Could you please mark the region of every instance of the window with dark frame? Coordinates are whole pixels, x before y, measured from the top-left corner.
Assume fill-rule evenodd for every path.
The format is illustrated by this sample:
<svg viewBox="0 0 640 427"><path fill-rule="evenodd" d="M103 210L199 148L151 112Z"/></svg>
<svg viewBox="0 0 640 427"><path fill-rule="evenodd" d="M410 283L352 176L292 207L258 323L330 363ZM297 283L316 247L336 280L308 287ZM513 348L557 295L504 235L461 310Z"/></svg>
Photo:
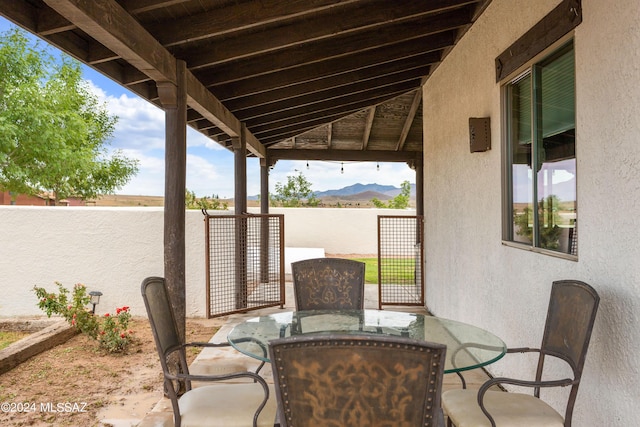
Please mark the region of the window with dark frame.
<svg viewBox="0 0 640 427"><path fill-rule="evenodd" d="M575 67L573 43L571 41L505 85L506 127L506 153L507 197L505 209L505 240L536 248L577 256L577 216L575 102Z"/></svg>

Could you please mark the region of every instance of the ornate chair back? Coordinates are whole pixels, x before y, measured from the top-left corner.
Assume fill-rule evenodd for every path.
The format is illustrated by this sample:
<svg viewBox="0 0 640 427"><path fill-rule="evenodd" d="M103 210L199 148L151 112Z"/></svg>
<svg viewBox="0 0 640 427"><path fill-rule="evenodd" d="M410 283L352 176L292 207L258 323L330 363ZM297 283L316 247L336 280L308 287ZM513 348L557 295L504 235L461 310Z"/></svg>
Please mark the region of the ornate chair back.
<svg viewBox="0 0 640 427"><path fill-rule="evenodd" d="M299 261L292 263L292 271L296 306L296 310L358 309L364 309L364 283L365 263L353 260L337 258L317 258Z"/></svg>
<svg viewBox="0 0 640 427"><path fill-rule="evenodd" d="M440 402L446 347L440 344L423 342L401 337L342 334L328 335L314 334L283 338L271 341L269 348L280 415L281 426L366 426L370 427L397 426L413 427L420 426L444 426Z"/></svg>

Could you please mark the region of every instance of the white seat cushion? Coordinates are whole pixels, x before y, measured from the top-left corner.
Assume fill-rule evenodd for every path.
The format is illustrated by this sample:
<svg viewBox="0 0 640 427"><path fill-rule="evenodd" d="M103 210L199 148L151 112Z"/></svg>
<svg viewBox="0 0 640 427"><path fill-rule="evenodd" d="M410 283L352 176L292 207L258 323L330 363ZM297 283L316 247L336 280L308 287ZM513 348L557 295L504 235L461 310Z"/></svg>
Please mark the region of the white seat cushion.
<svg viewBox="0 0 640 427"><path fill-rule="evenodd" d="M485 406L499 427L564 427L564 418L552 408L541 400L531 395L496 391L488 391L484 397ZM484 414L477 402L477 390L450 390L443 393L442 398L442 405L445 413L457 427L491 427L489 420Z"/></svg>
<svg viewBox="0 0 640 427"><path fill-rule="evenodd" d="M211 385L195 388L183 395L179 400L179 404L182 421L182 426L187 427L205 426L210 427L252 427L254 413L264 397L263 387L259 384L253 383L239 384L219 383ZM276 418L276 400L273 388L270 384L269 388L270 394L265 407L260 414L258 421L258 426L273 426Z"/></svg>

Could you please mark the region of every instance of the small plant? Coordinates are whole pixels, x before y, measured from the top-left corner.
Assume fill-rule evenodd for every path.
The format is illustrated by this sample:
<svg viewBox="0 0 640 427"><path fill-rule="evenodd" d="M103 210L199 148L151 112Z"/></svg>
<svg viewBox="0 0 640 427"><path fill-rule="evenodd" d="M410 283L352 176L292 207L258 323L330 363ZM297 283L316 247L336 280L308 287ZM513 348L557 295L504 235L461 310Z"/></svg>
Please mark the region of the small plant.
<svg viewBox="0 0 640 427"><path fill-rule="evenodd" d="M126 306L116 309L116 315L114 316L107 312L102 318L97 338L103 348L112 353L123 351L133 338L133 331L127 328L131 317L129 307Z"/></svg>
<svg viewBox="0 0 640 427"><path fill-rule="evenodd" d="M52 314L58 314L65 318L71 325L75 327L81 332L95 339L98 332L98 322L92 312L86 308L90 301L90 297L86 291L86 286L82 284L74 284L73 293L70 301L69 296L69 291L59 282L55 282L58 288L59 294L47 292L44 288L34 287L34 291L39 299L38 305L50 318Z"/></svg>
<svg viewBox="0 0 640 427"><path fill-rule="evenodd" d="M87 307L90 302L90 297L87 293L85 284L76 284L70 299L69 292L60 282L55 282L58 288L58 294L49 292L41 287L34 286L34 291L39 300L38 305L50 318L52 314L60 315L72 326L81 332L98 341L101 348L110 353L122 352L133 339L133 332L128 327L131 315L127 306L117 308L115 316L108 313L101 317L96 316Z"/></svg>

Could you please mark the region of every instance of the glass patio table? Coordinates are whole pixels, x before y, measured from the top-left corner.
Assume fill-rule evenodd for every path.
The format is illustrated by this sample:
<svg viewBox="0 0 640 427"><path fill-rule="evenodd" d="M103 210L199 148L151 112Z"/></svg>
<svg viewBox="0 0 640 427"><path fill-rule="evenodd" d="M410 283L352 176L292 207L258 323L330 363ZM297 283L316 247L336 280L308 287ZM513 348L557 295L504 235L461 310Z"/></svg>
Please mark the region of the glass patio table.
<svg viewBox="0 0 640 427"><path fill-rule="evenodd" d="M447 359L445 365L445 373L451 373L474 369L495 362L505 355L506 349L504 342L498 337L487 331L469 324L422 314L384 310L357 310L286 311L248 319L236 325L228 335L228 342L240 352L256 359L269 362L268 343L272 339L297 335L343 333L403 336L418 340L445 344L447 348Z"/></svg>

